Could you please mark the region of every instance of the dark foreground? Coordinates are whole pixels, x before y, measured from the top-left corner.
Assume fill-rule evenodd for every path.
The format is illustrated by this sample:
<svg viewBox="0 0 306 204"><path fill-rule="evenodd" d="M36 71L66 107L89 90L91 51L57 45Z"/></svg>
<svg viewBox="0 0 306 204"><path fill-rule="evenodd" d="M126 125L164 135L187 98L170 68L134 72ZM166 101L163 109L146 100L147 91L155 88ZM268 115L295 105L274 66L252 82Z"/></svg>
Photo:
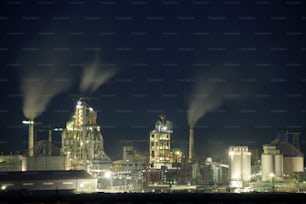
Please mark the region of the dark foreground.
<svg viewBox="0 0 306 204"><path fill-rule="evenodd" d="M292 203L297 204L302 203L306 203L306 194L298 193L300 194L292 193L247 193L243 194L227 193L128 193L114 194L106 193L84 194L74 194L58 192L43 192L37 193L19 192L10 192L0 193L0 204L5 203L25 203L29 204L44 203L68 203L105 204L109 203L126 204L134 203L153 204L159 204L163 203L168 204L172 203L181 204L190 204L197 203L201 204L205 203L212 204L225 204L229 203L238 204L247 204L264 203L277 204Z"/></svg>

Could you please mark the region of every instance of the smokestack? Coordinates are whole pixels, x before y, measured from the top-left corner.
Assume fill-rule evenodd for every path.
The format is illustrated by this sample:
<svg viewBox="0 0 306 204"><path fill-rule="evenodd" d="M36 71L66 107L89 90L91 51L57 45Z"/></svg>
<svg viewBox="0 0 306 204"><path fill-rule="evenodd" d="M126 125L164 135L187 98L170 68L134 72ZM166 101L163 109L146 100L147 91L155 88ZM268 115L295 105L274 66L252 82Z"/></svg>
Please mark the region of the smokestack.
<svg viewBox="0 0 306 204"><path fill-rule="evenodd" d="M51 156L52 156L52 131L53 130L49 129L48 140L48 146L49 144L48 149L48 155Z"/></svg>
<svg viewBox="0 0 306 204"><path fill-rule="evenodd" d="M29 128L28 143L28 156L34 156L34 122L33 120L29 120Z"/></svg>
<svg viewBox="0 0 306 204"><path fill-rule="evenodd" d="M194 145L194 130L195 129L191 128L189 130L189 161L192 161L193 157Z"/></svg>

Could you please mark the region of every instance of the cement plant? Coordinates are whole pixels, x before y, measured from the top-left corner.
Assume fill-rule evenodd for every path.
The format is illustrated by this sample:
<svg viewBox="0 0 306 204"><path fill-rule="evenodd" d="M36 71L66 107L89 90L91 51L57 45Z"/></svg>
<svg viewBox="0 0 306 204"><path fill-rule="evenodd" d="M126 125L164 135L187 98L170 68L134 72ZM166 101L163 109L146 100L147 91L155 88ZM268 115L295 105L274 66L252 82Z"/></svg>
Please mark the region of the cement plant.
<svg viewBox="0 0 306 204"><path fill-rule="evenodd" d="M34 142L36 126L34 118L24 122L29 127L28 142L28 150L27 155L0 155L0 185L1 191L10 191L24 189L31 191L53 190L80 193L107 192L115 193L126 192L149 193L166 192L208 192L231 193L254 192L283 192L302 193L306 192L306 176L304 166L304 154L300 151L299 144L300 132L279 131L277 138L269 143L262 145L262 149L251 149L247 146L229 146L227 150L227 159L219 161L212 157L199 158L194 150L196 139L195 135L200 131L195 128L195 122L189 130L189 152L184 152L179 148L172 148L173 122L167 118L162 112L152 129L144 137L148 142L147 155L139 154L134 146L122 146L122 160L112 160L104 150L103 130L97 122L97 113L84 98L80 98L76 101L74 113L67 121L65 128L48 130L48 140ZM62 132L62 143L59 148L53 144L52 135L53 130Z"/></svg>

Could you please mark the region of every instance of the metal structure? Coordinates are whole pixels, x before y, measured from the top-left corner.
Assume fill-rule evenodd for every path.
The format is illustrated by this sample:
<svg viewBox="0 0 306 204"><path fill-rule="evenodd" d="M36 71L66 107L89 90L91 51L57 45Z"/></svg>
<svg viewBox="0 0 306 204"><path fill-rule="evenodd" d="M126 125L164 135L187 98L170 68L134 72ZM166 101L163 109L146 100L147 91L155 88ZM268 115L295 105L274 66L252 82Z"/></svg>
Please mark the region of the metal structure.
<svg viewBox="0 0 306 204"><path fill-rule="evenodd" d="M68 165L67 169L79 170L80 169L86 170L88 172L99 177L102 176L105 169L110 169L111 165L111 161L104 151L103 140L102 135L100 131L100 126L96 124L97 114L81 97L77 102L74 115L71 118L66 124L66 128L62 131L62 151L66 156Z"/></svg>
<svg viewBox="0 0 306 204"><path fill-rule="evenodd" d="M163 166L167 166L168 168L172 168L171 159L171 154L170 143L171 135L173 131L172 124L172 122L167 120L164 114L163 114L161 115L160 116L160 120L156 121L154 130L150 132L150 155L149 162L151 167L159 169Z"/></svg>

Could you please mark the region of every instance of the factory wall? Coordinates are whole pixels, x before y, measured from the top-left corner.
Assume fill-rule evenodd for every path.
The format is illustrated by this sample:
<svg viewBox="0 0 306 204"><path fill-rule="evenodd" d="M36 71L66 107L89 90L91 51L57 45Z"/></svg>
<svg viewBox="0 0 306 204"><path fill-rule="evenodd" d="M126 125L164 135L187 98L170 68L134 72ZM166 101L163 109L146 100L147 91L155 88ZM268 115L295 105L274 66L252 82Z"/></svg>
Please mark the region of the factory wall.
<svg viewBox="0 0 306 204"><path fill-rule="evenodd" d="M21 171L22 169L22 157L19 155L1 155L0 158L0 171Z"/></svg>
<svg viewBox="0 0 306 204"><path fill-rule="evenodd" d="M34 157L36 156L32 157L22 157L22 171L28 171L47 170L65 170L66 168L66 157L64 156L42 156Z"/></svg>
<svg viewBox="0 0 306 204"><path fill-rule="evenodd" d="M35 191L40 190L38 191L45 190L65 190L81 192L96 192L97 188L97 179L90 175L84 172L80 171L29 171L25 172L4 172L0 173L0 186L1 190L7 191L12 190L24 190Z"/></svg>

